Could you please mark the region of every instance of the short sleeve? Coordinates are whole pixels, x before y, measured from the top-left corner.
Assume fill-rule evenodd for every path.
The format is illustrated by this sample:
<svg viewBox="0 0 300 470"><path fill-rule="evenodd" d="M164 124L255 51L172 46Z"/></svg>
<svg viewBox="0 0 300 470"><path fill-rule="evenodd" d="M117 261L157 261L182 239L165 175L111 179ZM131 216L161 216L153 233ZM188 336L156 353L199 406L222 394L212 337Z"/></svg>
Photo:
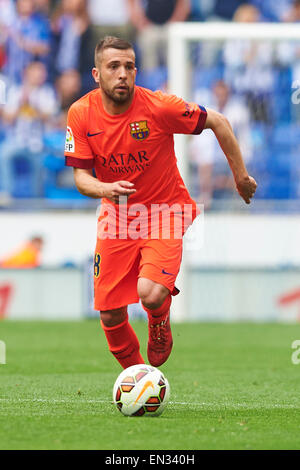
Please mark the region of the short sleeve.
<svg viewBox="0 0 300 470"><path fill-rule="evenodd" d="M84 122L84 117L83 110L76 104L71 106L68 113L65 147L65 165L76 168L87 169L92 169L94 166L94 156L87 139L86 132L86 125Z"/></svg>
<svg viewBox="0 0 300 470"><path fill-rule="evenodd" d="M170 134L200 134L204 128L207 116L207 112L204 107L191 102L187 102L180 98L174 95L170 95L158 92L159 102L160 100L159 111L159 123L164 131Z"/></svg>

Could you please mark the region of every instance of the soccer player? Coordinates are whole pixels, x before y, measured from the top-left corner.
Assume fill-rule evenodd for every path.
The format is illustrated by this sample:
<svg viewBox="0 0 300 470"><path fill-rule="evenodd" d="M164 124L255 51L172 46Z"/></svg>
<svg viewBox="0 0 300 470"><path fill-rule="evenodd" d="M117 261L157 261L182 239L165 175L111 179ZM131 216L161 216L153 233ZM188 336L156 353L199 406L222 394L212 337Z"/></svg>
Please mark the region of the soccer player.
<svg viewBox="0 0 300 470"><path fill-rule="evenodd" d="M127 306L140 300L148 316L149 334L147 353L149 363L158 367L168 359L173 345L170 324L170 308L172 296L178 293L175 282L180 267L182 250L182 236L178 238L174 220L182 216L186 207L191 208L190 224L197 214L197 206L188 193L177 168L173 137L174 133L199 134L206 128L212 129L227 159L233 174L238 192L248 205L257 187L255 180L247 173L238 144L228 120L219 113L160 91L154 92L135 85L136 72L134 51L130 43L115 37L105 37L95 48L95 66L92 71L95 82L100 86L75 102L69 110L65 153L67 165L73 167L75 183L80 193L92 198L102 198L98 227L94 266L95 309L100 311L100 317L110 350L123 368L139 363L144 363L136 334L128 321ZM171 213L166 209L155 226L151 210L158 205L169 208L178 208ZM135 217L138 213L143 215L138 218L141 226L140 238L136 236L137 230L128 230L136 225ZM173 223L167 238L163 233L168 215ZM181 236L187 228L185 223L180 226ZM151 218L151 231L148 223Z"/></svg>

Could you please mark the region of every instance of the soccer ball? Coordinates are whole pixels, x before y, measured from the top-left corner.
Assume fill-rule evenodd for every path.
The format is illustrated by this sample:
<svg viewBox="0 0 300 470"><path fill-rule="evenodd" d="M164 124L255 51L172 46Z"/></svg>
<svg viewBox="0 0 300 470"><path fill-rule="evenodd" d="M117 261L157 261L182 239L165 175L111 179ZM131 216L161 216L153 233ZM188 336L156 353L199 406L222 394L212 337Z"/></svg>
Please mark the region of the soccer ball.
<svg viewBox="0 0 300 470"><path fill-rule="evenodd" d="M127 416L157 416L161 414L165 408L169 400L170 388L167 380L159 369L145 364L137 364L126 369L121 372L116 381L113 388L113 401L121 412Z"/></svg>

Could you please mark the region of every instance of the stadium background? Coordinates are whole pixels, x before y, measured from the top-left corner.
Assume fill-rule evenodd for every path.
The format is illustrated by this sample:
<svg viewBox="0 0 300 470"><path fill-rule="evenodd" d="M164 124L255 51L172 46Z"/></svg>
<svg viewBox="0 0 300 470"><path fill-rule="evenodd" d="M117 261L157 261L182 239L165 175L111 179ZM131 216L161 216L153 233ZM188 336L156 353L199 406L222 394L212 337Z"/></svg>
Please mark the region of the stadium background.
<svg viewBox="0 0 300 470"><path fill-rule="evenodd" d="M72 170L64 167L63 153L67 110L72 102L94 87L90 72L93 62L94 47L98 39L106 34L119 35L133 41L137 56L137 85L168 91L167 28L171 21L200 22L298 22L300 18L300 2L291 0L271 1L252 0L247 3L236 0L147 1L113 0L67 0L61 1L33 0L0 0L0 76L1 80L0 133L0 215L1 233L0 256L0 317L15 319L75 319L98 314L92 310L92 261L95 239L98 203L80 195L74 187ZM205 204L204 239L196 252L187 252L188 268L188 303L178 320L259 321L298 321L300 296L300 261L299 248L300 222L299 143L299 49L295 43L263 44L256 48L231 44L201 44L194 41L189 54L190 96L183 97L227 112L239 139L250 172L258 182L257 194L249 208L236 195L225 160L208 134L188 141L187 154L189 161L188 187L197 201ZM41 256L27 256L31 237L41 238ZM144 316L140 306L132 306L131 314L137 317ZM11 258L18 250L20 256Z"/></svg>

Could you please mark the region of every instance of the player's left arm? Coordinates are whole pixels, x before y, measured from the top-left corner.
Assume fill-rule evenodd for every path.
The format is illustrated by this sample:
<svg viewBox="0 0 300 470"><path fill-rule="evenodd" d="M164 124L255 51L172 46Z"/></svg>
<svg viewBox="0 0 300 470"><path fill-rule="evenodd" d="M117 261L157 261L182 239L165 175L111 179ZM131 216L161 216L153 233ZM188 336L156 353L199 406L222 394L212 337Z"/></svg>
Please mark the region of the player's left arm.
<svg viewBox="0 0 300 470"><path fill-rule="evenodd" d="M250 200L254 196L257 186L255 179L249 175L244 162L238 142L235 136L229 121L224 115L211 109L206 108L207 116L204 128L208 128L213 131L226 157L234 178L238 192L247 204L250 204Z"/></svg>

